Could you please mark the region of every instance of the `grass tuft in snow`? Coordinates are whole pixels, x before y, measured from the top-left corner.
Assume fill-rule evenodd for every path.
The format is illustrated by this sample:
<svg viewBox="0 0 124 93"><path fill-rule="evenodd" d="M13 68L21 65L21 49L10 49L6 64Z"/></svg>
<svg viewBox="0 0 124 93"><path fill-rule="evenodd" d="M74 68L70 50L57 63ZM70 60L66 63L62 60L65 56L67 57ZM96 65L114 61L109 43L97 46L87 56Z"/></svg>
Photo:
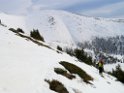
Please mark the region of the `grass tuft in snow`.
<svg viewBox="0 0 124 93"><path fill-rule="evenodd" d="M54 68L54 71L58 74L62 75L68 78L68 79L72 79L77 78L75 76L69 73L65 70L60 68Z"/></svg>
<svg viewBox="0 0 124 93"><path fill-rule="evenodd" d="M56 80L48 81L50 80L45 80L50 86L49 87L50 89L58 93L69 93L62 83Z"/></svg>
<svg viewBox="0 0 124 93"><path fill-rule="evenodd" d="M71 63L63 61L62 61L59 63L63 66L71 73L79 75L83 80L85 82L90 84L90 82L89 81L94 79L83 70L77 66Z"/></svg>

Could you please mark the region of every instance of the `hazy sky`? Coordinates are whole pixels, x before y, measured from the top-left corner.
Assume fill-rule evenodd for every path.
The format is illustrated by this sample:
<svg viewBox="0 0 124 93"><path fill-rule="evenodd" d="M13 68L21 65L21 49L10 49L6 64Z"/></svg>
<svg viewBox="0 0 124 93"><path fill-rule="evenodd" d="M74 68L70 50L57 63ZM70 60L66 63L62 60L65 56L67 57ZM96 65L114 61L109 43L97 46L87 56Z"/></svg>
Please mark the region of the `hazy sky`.
<svg viewBox="0 0 124 93"><path fill-rule="evenodd" d="M110 17L123 17L124 19L124 0L0 0L0 11L8 13L17 14L24 14L28 12L29 11L34 11L38 9L42 10L45 9L56 9L68 11L81 14L86 15L93 16Z"/></svg>

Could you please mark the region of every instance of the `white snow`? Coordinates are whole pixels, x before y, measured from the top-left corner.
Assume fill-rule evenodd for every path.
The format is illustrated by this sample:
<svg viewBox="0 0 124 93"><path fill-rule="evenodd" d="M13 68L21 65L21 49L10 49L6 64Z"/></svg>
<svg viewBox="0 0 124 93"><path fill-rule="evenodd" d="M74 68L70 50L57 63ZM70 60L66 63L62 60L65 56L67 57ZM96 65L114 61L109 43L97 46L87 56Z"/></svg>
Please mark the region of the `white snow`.
<svg viewBox="0 0 124 93"><path fill-rule="evenodd" d="M72 43L75 42L75 43L80 42L87 40L93 39L92 38L93 36L97 36L104 37L111 36L120 35L124 34L123 29L124 31L124 22L113 21L115 20L113 19L98 18L83 16L81 16L67 12L63 11L47 10L42 10L40 11L36 11L28 14L27 18L26 19L27 28L30 30L34 28L39 29L40 31L46 39L53 42L58 41L65 42L65 40ZM56 24L52 25L50 24L49 20L52 16L54 20L52 21ZM58 38L59 37L61 38Z"/></svg>
<svg viewBox="0 0 124 93"><path fill-rule="evenodd" d="M69 93L75 93L74 90L80 91L78 92L81 93L108 93L112 92L113 93L124 93L124 85L119 82L113 77L109 75L104 73L104 78L100 76L97 69L91 66L86 65L86 64L75 61L76 59L64 53L61 54L56 52L56 51L45 47L39 46L35 44L30 41L20 37L10 31L5 27L0 26L0 61L0 93L55 93L55 92L49 89L49 85L43 80L47 79L50 80L54 79L58 80L63 83L66 88L68 89ZM66 61L74 64L80 67L81 68L94 78L94 80L90 82L94 85L87 84L83 82L79 76L76 76L76 79L70 80L60 75L58 75L54 72L54 68L56 67L60 67L64 68L58 63L61 61Z"/></svg>
<svg viewBox="0 0 124 93"><path fill-rule="evenodd" d="M20 28L26 31L27 31L25 21L25 16L9 15L10 14L0 13L0 19L2 23L3 24L9 28L16 28L14 29L19 28Z"/></svg>
<svg viewBox="0 0 124 93"><path fill-rule="evenodd" d="M104 66L105 70L108 72L112 72L113 69L114 71L119 64L121 68L124 72L124 63L114 63L112 64L108 64Z"/></svg>
<svg viewBox="0 0 124 93"><path fill-rule="evenodd" d="M31 30L36 29L38 29L39 30L41 35L46 39L44 40L48 43L52 43L53 42L61 45L62 42L65 46L68 45L72 46L79 42L90 40L95 36L103 37L120 35L124 34L123 29L124 31L124 24L123 19L114 19L97 18L93 17L83 16L78 15L63 11L51 10L36 10L38 11L28 13L27 15L23 16L19 16L11 15L3 13L0 13L0 18L3 23L4 24L8 26L8 28L22 28L25 32L29 34Z"/></svg>

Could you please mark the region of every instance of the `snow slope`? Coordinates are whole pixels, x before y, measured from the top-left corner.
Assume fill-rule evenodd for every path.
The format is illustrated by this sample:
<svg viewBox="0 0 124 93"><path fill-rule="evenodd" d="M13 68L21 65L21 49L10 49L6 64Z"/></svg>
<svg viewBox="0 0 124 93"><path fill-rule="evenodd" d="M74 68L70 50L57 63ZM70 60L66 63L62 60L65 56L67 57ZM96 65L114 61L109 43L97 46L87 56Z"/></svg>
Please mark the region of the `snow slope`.
<svg viewBox="0 0 124 93"><path fill-rule="evenodd" d="M124 63L116 63L112 64L108 64L103 67L105 68L107 72L112 72L112 68L114 71L119 64L121 68L124 72Z"/></svg>
<svg viewBox="0 0 124 93"><path fill-rule="evenodd" d="M20 16L7 14L1 12L0 15L0 19L2 23L3 24L9 28L16 28L14 29L18 28L21 28L26 31L27 30L26 27L25 20L25 16Z"/></svg>
<svg viewBox="0 0 124 93"><path fill-rule="evenodd" d="M82 16L78 15L63 11L47 10L39 10L41 11L37 11L30 13L29 14L27 17L26 22L28 29L32 30L30 29L34 28L39 29L40 31L47 40L52 41L57 41L62 42L66 40L66 42L68 41L72 43L73 43L72 41L76 42L74 43L81 42L87 40L93 39L91 38L94 36L98 36L102 37L111 36L121 35L124 34L123 29L124 31L124 22L122 21L118 21L117 19L97 18L85 16ZM58 38L59 37L61 38Z"/></svg>
<svg viewBox="0 0 124 93"><path fill-rule="evenodd" d="M63 83L69 92L70 93L77 93L73 90L77 90L80 93L124 93L124 85L117 81L116 80L115 78L104 73L104 78L102 77L98 74L98 70L91 66L89 66L83 63L76 61L75 62L76 58L70 56L64 53L57 53L55 50L47 48L43 46L39 46L31 41L18 36L14 33L8 30L8 27L4 27L0 25L0 93L57 93L49 89L49 85L43 80L47 79L51 80L54 79L58 80ZM74 64L80 67L81 68L94 78L94 80L90 82L94 85L87 84L83 82L80 77L76 76L76 79L70 80L60 75L58 75L54 72L54 68L56 67L60 67L64 68L58 63L61 61L66 61Z"/></svg>
<svg viewBox="0 0 124 93"><path fill-rule="evenodd" d="M38 11L28 13L27 15L23 16L19 16L11 15L3 13L0 13L0 18L3 23L9 27L16 28L21 28L26 32L29 34L31 30L36 29L38 29L43 37L44 37L46 42L51 43L63 44L72 46L79 42L80 42L93 39L92 38L92 37L97 36L104 37L109 36L124 35L124 23L123 19L115 19L99 18L84 16L82 16L70 13L65 11L55 10L36 10Z"/></svg>

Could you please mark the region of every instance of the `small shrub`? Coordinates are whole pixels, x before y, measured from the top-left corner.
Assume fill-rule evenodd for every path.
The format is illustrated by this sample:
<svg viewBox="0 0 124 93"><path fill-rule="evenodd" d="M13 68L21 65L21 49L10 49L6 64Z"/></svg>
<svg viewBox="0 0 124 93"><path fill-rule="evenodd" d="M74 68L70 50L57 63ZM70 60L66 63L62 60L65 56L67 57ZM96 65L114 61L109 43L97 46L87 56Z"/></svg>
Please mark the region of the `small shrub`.
<svg viewBox="0 0 124 93"><path fill-rule="evenodd" d="M57 48L58 50L62 51L62 48L59 46L57 46Z"/></svg>
<svg viewBox="0 0 124 93"><path fill-rule="evenodd" d="M69 93L62 83L56 80L48 81L50 80L45 80L50 86L49 87L50 89L58 93Z"/></svg>
<svg viewBox="0 0 124 93"><path fill-rule="evenodd" d="M9 28L10 31L17 33L17 31L13 28Z"/></svg>
<svg viewBox="0 0 124 93"><path fill-rule="evenodd" d="M17 28L17 30L16 30L13 28L9 28L9 30L13 32L17 33L21 32L19 33L24 33L24 32L21 28Z"/></svg>
<svg viewBox="0 0 124 93"><path fill-rule="evenodd" d="M118 65L117 67L116 65L116 70L114 70L111 72L108 73L116 77L118 81L122 81L120 82L124 83L124 70L123 72L120 66L120 65Z"/></svg>
<svg viewBox="0 0 124 93"><path fill-rule="evenodd" d="M72 56L75 56L78 60L83 62L89 65L93 65L92 58L92 57L87 55L84 51L83 49L79 49L77 48L73 50L74 49L66 48L66 53Z"/></svg>
<svg viewBox="0 0 124 93"><path fill-rule="evenodd" d="M70 48L66 48L65 52L71 56L74 56L74 50Z"/></svg>
<svg viewBox="0 0 124 93"><path fill-rule="evenodd" d="M68 79L72 79L76 77L75 76L71 74L67 73L67 71L63 69L59 68L55 68L54 71L58 74L62 75L68 78Z"/></svg>
<svg viewBox="0 0 124 93"><path fill-rule="evenodd" d="M44 42L44 39L40 34L38 30L36 30L32 29L34 30L30 32L30 36L35 39L40 40Z"/></svg>
<svg viewBox="0 0 124 93"><path fill-rule="evenodd" d="M24 33L24 32L21 28L17 28L17 32Z"/></svg>
<svg viewBox="0 0 124 93"><path fill-rule="evenodd" d="M93 58L89 56L89 58L87 55L84 51L83 49L75 49L74 52L75 55L79 60L84 62L89 65L93 65L92 59Z"/></svg>
<svg viewBox="0 0 124 93"><path fill-rule="evenodd" d="M82 78L84 82L89 83L90 83L89 80L93 80L93 78L80 68L77 66L71 63L65 62L66 61L61 61L60 64L66 68L70 73L73 73L78 75Z"/></svg>

